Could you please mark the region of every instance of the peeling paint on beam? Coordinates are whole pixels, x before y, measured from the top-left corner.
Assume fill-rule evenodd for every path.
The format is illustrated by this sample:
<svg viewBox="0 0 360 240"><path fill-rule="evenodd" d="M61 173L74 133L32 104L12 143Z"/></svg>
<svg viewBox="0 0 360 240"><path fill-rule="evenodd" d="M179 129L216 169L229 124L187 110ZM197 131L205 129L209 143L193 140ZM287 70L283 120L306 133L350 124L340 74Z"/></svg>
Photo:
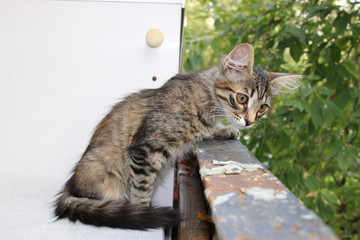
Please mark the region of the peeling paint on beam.
<svg viewBox="0 0 360 240"><path fill-rule="evenodd" d="M200 170L201 177L202 176L216 175L223 174L228 175L241 173L243 170L248 171L254 171L258 169L264 169L262 165L258 164L243 164L238 162L232 161L224 161L212 160L212 164L217 166L213 167L207 167L203 166Z"/></svg>
<svg viewBox="0 0 360 240"><path fill-rule="evenodd" d="M197 144L197 152L200 169L200 173L205 189L205 195L210 205L212 212L212 217L216 227L219 238L224 240L253 239L265 240L277 239L324 239L328 240L337 239L329 227L326 226L318 216L304 206L302 202L298 199L239 142L235 140L227 141L217 141L208 141Z"/></svg>

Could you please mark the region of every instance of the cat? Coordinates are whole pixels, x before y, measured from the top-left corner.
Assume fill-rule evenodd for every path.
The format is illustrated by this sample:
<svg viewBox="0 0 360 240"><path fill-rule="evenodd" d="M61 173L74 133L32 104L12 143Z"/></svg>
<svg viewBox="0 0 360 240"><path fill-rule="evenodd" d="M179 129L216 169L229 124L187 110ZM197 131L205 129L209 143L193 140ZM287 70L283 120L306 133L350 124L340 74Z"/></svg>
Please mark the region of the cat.
<svg viewBox="0 0 360 240"><path fill-rule="evenodd" d="M55 204L55 215L58 219L65 218L97 226L142 230L161 227L168 228L179 223L180 215L178 211L169 207L159 207L151 205L154 190L165 169L177 159L191 150L194 143L205 138L215 137L223 139L236 139L239 135L239 129L251 128L271 107L271 98L285 89L293 89L301 75L281 73L268 72L254 65L254 49L250 44L244 43L237 46L222 59L219 66L204 71L179 74L171 78L161 88L144 90L130 95L116 105L98 125L85 152L75 167L63 190L59 194ZM219 128L218 123L225 115L232 124L226 127Z"/></svg>

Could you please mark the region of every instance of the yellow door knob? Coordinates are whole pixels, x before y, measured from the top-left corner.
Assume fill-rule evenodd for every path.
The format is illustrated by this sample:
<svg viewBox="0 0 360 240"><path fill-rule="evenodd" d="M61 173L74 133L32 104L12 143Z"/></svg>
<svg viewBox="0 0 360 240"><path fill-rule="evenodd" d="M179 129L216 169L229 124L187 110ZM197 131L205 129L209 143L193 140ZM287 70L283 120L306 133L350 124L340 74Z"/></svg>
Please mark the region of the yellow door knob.
<svg viewBox="0 0 360 240"><path fill-rule="evenodd" d="M158 47L163 43L164 37L162 31L158 29L152 29L148 31L146 35L146 41L149 46L153 48L157 48Z"/></svg>

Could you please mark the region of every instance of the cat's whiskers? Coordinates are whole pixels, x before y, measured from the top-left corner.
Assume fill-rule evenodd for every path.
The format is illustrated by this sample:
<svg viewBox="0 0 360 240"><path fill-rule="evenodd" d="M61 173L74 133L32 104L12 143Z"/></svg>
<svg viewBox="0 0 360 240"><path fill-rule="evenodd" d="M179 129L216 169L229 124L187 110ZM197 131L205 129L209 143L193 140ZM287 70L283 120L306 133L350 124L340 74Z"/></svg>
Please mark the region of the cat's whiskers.
<svg viewBox="0 0 360 240"><path fill-rule="evenodd" d="M261 125L262 138L262 142L260 150L261 149L262 149L265 139L265 123L264 122L260 120L259 122Z"/></svg>
<svg viewBox="0 0 360 240"><path fill-rule="evenodd" d="M252 129L251 128L248 134L249 136L256 137L258 139L260 138L257 136L261 136L262 139L260 149L262 149L265 139L265 124L263 120L261 118L260 120L256 122ZM260 134L256 134L259 133L260 131Z"/></svg>
<svg viewBox="0 0 360 240"><path fill-rule="evenodd" d="M224 109L220 108L221 107L211 106L207 106L203 108L201 112L201 116L200 120L208 120L206 119L214 120L214 118L221 117L226 117L226 113L225 113Z"/></svg>
<svg viewBox="0 0 360 240"><path fill-rule="evenodd" d="M205 120L216 120L216 118L226 117L225 118L228 116L224 113L218 112L214 112L216 113L208 113L201 115L200 121Z"/></svg>

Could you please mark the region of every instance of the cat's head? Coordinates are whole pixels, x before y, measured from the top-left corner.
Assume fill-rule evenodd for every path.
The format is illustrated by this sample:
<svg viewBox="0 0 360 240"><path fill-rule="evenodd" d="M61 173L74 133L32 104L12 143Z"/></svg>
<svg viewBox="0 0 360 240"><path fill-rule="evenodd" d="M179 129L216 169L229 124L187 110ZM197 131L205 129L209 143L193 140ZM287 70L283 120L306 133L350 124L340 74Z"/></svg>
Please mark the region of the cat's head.
<svg viewBox="0 0 360 240"><path fill-rule="evenodd" d="M268 72L254 65L254 50L252 46L246 42L235 47L228 55L224 57L221 63L221 75L216 79L215 88L215 94L225 110L231 123L239 128L250 128L268 111L271 106L271 98L285 90L291 90L298 86L297 80L302 76L298 74L293 74Z"/></svg>

